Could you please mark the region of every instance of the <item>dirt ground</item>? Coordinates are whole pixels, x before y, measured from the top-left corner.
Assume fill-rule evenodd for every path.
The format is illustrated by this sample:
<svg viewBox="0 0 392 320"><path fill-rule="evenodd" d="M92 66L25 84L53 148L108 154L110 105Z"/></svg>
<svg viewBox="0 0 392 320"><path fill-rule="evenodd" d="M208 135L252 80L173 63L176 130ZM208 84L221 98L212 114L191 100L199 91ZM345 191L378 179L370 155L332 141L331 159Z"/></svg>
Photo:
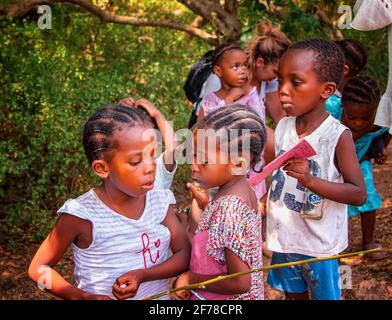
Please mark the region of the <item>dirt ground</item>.
<svg viewBox="0 0 392 320"><path fill-rule="evenodd" d="M26 271L30 261L38 247L38 244L17 244L12 251L6 250L6 246L0 238L0 300L7 300L11 299L18 300L23 299L34 300L57 299L50 294L40 290L28 277ZM342 291L343 299L348 300L392 300L392 260L390 254L389 258L379 261L371 261L365 256L345 259L339 262L350 267L352 276L352 287ZM392 145L389 149L389 159L386 164L380 166L376 165L374 171L376 187L383 200L383 206L377 213L377 220L375 233L376 239L386 247L392 248ZM350 219L349 230L349 237L350 245L346 252L361 251L361 234L360 217ZM73 259L70 250L63 258L55 269L72 283ZM266 299L271 300L285 299L282 293L271 289L266 283L265 287ZM183 202L182 196L178 198L178 203ZM269 265L269 260L265 258L265 265Z"/></svg>

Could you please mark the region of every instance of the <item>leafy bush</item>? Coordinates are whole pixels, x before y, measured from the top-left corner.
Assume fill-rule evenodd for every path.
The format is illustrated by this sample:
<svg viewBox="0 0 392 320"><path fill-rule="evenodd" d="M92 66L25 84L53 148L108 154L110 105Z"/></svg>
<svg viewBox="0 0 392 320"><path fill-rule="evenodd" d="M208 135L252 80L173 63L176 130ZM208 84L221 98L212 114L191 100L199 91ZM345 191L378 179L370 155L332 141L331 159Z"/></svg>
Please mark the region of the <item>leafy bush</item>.
<svg viewBox="0 0 392 320"><path fill-rule="evenodd" d="M80 141L83 123L94 110L103 105L113 103L128 95L138 98L144 96L157 104L169 120L173 120L175 129L186 127L191 108L182 90L182 85L191 66L210 47L197 39L190 39L183 33L161 28L146 28L101 23L98 19L81 9L67 5L52 6L53 25L51 30L40 30L37 26L37 17L31 16L21 19L4 19L0 21L0 223L1 232L5 232L14 239L32 238L38 240L45 236L54 223L57 209L66 199L77 196L99 182L92 174L84 155ZM301 3L311 3L307 1L295 1L277 0L272 2L283 5L282 28L292 40L314 37L327 37L328 35L313 14L303 10ZM385 30L369 33L347 30L344 35L359 39L369 47L369 73L378 79L384 88L386 84L388 63L387 54L387 39ZM264 7L259 2L245 0L239 11L244 31L242 42L254 36L254 26L263 17L275 18L263 13ZM166 13L156 9L162 7L162 0L132 1L128 4L162 18ZM180 11L179 19L190 22L195 16L175 1L164 1L166 11ZM174 192L183 195L185 183L189 176L189 168L181 165L174 183Z"/></svg>

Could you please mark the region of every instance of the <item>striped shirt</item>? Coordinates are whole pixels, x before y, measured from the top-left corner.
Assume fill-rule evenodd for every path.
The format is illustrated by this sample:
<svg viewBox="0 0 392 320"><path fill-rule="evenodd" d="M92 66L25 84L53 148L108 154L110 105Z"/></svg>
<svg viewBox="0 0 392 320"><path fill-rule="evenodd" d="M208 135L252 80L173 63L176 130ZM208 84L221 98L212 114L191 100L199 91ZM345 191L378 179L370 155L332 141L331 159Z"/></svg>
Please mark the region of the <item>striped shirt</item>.
<svg viewBox="0 0 392 320"><path fill-rule="evenodd" d="M75 199L68 199L58 211L59 214L67 213L92 222L93 230L93 239L89 247L82 250L72 243L75 266L74 271L74 278L78 288L90 293L109 296L114 298L112 294L112 287L118 277L132 270L148 268L162 263L169 258L170 231L162 223L165 218L170 204L174 204L175 200L171 191L155 188L146 194L146 202L144 210L140 218L136 220L128 218L114 211L103 203L93 189ZM165 291L170 288L168 279L162 279L141 284L136 295L133 299L137 299Z"/></svg>

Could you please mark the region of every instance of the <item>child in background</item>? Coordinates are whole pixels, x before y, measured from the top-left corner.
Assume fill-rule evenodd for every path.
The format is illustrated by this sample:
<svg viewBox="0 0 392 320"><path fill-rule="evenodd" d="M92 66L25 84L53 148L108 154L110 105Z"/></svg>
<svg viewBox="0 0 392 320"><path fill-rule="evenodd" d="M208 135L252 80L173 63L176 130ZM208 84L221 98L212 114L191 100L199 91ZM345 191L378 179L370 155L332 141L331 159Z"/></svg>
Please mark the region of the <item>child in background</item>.
<svg viewBox="0 0 392 320"><path fill-rule="evenodd" d="M57 296L66 299L116 299L141 298L169 289L169 278L174 276L188 269L190 248L186 235L175 214L171 205L176 202L170 190L155 188L154 183L156 171L156 156L157 138L156 133L152 128L151 118L139 108L131 108L123 106L109 106L100 109L91 116L85 125L83 135L83 146L89 162L95 174L103 180L102 185L85 193L76 199L67 200L58 211L59 217L55 226L49 235L40 246L29 267L29 276L36 282L41 280L41 267L45 266L46 289ZM74 276L77 286L72 285L53 269L70 245L72 247L75 265ZM150 138L146 139L146 130L150 130Z"/></svg>
<svg viewBox="0 0 392 320"><path fill-rule="evenodd" d="M246 171L255 166L259 162L266 139L265 127L259 116L247 108L239 105L230 105L211 112L200 122L196 126L193 133L194 150L193 163L191 167L193 179L204 189L219 188L212 201L208 203L199 222L196 232L193 238L190 271L181 275L174 284L175 288L208 280L218 276L246 271L252 268L258 268L262 266L261 234L261 216L258 212L258 202L256 194L246 180ZM213 299L230 299L259 300L263 299L263 286L262 273L260 272L221 281L206 286L205 290L199 290L198 293L208 300ZM217 135L222 134L227 139L221 139L219 144L211 134L205 134L205 130L213 130ZM180 291L175 294L182 299L190 299L190 291Z"/></svg>
<svg viewBox="0 0 392 320"><path fill-rule="evenodd" d="M326 102L326 110L332 114L336 119L340 119L343 111L342 106L341 99L344 88L348 80L353 77L359 74L366 66L368 60L367 53L367 49L359 42L355 40L349 39L334 41L341 49L344 55L345 59L343 75L343 78L336 91Z"/></svg>
<svg viewBox="0 0 392 320"><path fill-rule="evenodd" d="M293 159L286 162L283 168L276 170L273 175L267 202L267 244L269 249L273 251L271 265L319 257L325 257L338 254L348 246L347 213L347 204L362 205L366 199L366 192L352 137L348 129L326 111L325 102L335 91L343 76L344 57L339 46L332 42L324 40L313 39L299 42L291 46L281 59L279 66L279 93L283 108L288 116L280 121L275 131L276 152L277 156L290 149L302 139L306 139L318 154L307 160ZM340 299L340 278L337 260L330 260L297 266L281 268L269 271L268 282L273 288L284 291L287 299L309 299L309 291L313 299ZM313 209L315 213L306 212L307 208ZM304 197L310 192L314 193L312 197Z"/></svg>
<svg viewBox="0 0 392 320"><path fill-rule="evenodd" d="M374 120L380 99L380 90L376 81L366 76L357 76L352 78L346 83L342 98L343 110L341 122L351 130L355 144L356 152L364 178L366 186L367 200L362 206L349 206L348 210L349 218L359 214L361 215L362 234L362 245L364 250L367 250L382 247L379 243L374 242L374 231L376 219L376 209L381 207L382 201L374 186L371 160L366 155L373 140L378 137L382 137L389 130L374 125ZM386 257L387 252L377 252L369 255L372 259L381 259ZM378 158L381 165L386 159L386 150L383 146L382 155L382 159Z"/></svg>

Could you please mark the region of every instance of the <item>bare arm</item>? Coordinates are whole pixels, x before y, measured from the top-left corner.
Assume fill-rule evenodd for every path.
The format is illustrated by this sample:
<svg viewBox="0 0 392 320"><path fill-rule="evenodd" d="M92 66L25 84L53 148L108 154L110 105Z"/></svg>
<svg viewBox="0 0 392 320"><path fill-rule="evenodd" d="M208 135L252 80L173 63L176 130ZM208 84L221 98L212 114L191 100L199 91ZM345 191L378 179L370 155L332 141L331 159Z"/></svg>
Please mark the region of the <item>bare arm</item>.
<svg viewBox="0 0 392 320"><path fill-rule="evenodd" d="M165 118L163 114L149 101L145 99L140 99L135 102L135 106L141 106L145 108L151 117L156 121L158 128L162 135L163 141L165 146L165 150L163 160L165 166L168 171L172 171L175 167L176 163L175 156L175 151L179 144L178 139L171 125Z"/></svg>
<svg viewBox="0 0 392 320"><path fill-rule="evenodd" d="M68 214L62 214L58 219L56 225L48 236L41 245L35 255L29 267L28 274L32 280L45 285L46 290L59 297L65 299L109 299L109 297L97 296L86 292L77 288L64 279L59 273L53 269L57 264L73 241L81 235L83 231L83 223L86 227L90 222Z"/></svg>
<svg viewBox="0 0 392 320"><path fill-rule="evenodd" d="M266 165L271 162L275 159L275 142L274 131L270 128L267 126L266 125L267 136L266 143L264 149L263 157L264 161L264 165Z"/></svg>
<svg viewBox="0 0 392 320"><path fill-rule="evenodd" d="M354 142L349 132L345 130L342 134L338 142L336 149L336 158L339 169L343 177L344 183L334 183L315 177L310 174L307 160L303 160L297 159L293 160L289 160L283 168L283 170L286 170L288 175L297 179L301 185L311 190L322 197L329 199L336 202L358 206L363 204L366 200L366 190L363 175L359 165L355 150Z"/></svg>
<svg viewBox="0 0 392 320"><path fill-rule="evenodd" d="M139 285L143 282L169 278L177 275L183 272L189 268L190 254L190 244L184 229L175 215L172 207L170 206L166 217L163 223L169 230L171 235L170 246L173 255L166 261L158 265L145 269L134 270L127 273L117 279L113 286L113 294L119 299L125 299L133 297L136 295Z"/></svg>
<svg viewBox="0 0 392 320"><path fill-rule="evenodd" d="M238 256L226 247L224 250L226 262L228 270L227 274L204 275L188 272L181 275L176 281L174 285L176 288L191 284L203 282L224 275L248 271L250 269L246 262L242 261ZM241 276L224 280L207 285L205 290L212 292L229 295L241 294L249 291L251 287L251 274ZM185 299L189 297L189 293L185 291L179 291L177 295L181 298Z"/></svg>
<svg viewBox="0 0 392 320"><path fill-rule="evenodd" d="M174 132L173 128L169 122L165 118L161 112L148 100L143 98L136 101L131 97L127 97L127 98L120 100L119 104L130 107L135 107L140 106L145 109L152 119L154 119L161 134L165 146L165 150L163 160L165 166L168 171L172 171L175 167L176 163L175 156L175 151L179 144L178 138Z"/></svg>

